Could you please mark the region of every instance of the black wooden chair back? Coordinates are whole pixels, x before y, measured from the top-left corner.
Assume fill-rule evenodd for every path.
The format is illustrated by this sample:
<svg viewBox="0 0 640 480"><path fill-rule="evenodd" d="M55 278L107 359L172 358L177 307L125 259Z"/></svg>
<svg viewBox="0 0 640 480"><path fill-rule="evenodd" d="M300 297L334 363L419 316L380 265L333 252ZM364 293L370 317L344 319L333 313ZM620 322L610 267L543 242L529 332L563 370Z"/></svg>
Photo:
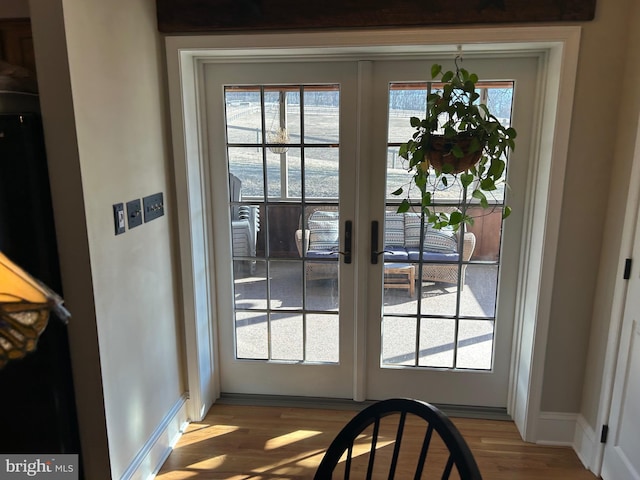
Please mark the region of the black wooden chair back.
<svg viewBox="0 0 640 480"><path fill-rule="evenodd" d="M336 437L327 450L315 474L314 480L326 480L334 478L398 479L443 479L482 480L481 475L475 460L465 440L450 419L435 406L418 400L398 398L379 401L364 409L351 420Z"/></svg>

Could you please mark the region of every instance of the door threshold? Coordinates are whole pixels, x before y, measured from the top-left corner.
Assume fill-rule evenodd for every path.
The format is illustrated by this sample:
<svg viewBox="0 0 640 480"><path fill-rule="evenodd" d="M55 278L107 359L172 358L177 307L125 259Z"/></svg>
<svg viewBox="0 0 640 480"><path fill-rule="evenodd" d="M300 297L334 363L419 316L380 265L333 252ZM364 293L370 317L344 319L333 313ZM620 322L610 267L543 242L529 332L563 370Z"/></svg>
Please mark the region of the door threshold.
<svg viewBox="0 0 640 480"><path fill-rule="evenodd" d="M216 403L221 404L256 406L267 406L324 409L349 410L359 411L374 403L374 400L359 401L343 398L336 398L270 395L250 394L222 393ZM505 408L462 405L432 404L450 417L483 419L490 420L512 421Z"/></svg>

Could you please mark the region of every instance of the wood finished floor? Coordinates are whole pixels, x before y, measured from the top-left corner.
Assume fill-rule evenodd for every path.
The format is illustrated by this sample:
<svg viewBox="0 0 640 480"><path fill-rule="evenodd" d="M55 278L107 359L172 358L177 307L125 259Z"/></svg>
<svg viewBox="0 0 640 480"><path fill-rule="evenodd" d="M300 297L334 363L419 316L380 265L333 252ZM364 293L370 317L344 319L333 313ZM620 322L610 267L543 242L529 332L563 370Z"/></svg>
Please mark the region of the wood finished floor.
<svg viewBox="0 0 640 480"><path fill-rule="evenodd" d="M353 410L319 409L284 407L231 405L218 404L213 406L203 421L191 423L157 476L159 480L208 480L217 479L240 480L311 479L326 448L340 429L356 414ZM595 480L595 476L584 468L571 448L533 445L522 441L513 423L507 421L452 418L470 446L485 480ZM398 474L399 479L411 477Z"/></svg>

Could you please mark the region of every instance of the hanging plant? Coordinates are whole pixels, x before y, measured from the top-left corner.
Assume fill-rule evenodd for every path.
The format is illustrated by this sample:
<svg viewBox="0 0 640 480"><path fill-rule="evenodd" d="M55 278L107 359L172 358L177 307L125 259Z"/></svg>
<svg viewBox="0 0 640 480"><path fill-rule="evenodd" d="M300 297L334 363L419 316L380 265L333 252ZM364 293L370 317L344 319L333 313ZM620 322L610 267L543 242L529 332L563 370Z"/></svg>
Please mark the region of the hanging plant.
<svg viewBox="0 0 640 480"><path fill-rule="evenodd" d="M400 145L399 155L409 162L408 171L413 174L409 187L417 186L421 195L421 211L425 216L425 222L435 228L453 227L456 231L462 223L473 224L473 218L467 214L467 208L474 202L485 208L496 208L489 201L500 184L505 182L506 153L515 148L516 129L505 126L492 114L484 103L480 103L480 94L476 91L477 75L459 67L457 57L455 71L443 71L441 65L435 63L431 68L431 77L443 85L437 90L428 94L425 119L411 117L410 123L416 130L411 139ZM458 203L458 209L451 213L439 212L433 207L438 193L447 190L456 180L460 184L462 193ZM412 207L408 192L396 211L402 214ZM510 207L504 205L502 215L505 219L511 212ZM401 187L392 193L398 196L405 195L405 188Z"/></svg>
<svg viewBox="0 0 640 480"><path fill-rule="evenodd" d="M270 131L267 135L267 141L269 150L273 153L280 154L287 152L289 147L290 138L288 132L286 128L279 128L279 129Z"/></svg>

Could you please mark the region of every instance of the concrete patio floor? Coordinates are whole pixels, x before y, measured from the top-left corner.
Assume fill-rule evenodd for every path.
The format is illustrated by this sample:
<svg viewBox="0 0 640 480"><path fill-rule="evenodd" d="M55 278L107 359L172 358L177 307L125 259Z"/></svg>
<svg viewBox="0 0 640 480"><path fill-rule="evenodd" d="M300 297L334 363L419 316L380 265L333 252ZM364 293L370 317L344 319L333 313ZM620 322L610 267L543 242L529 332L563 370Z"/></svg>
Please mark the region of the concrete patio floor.
<svg viewBox="0 0 640 480"><path fill-rule="evenodd" d="M489 370L492 364L497 267L483 265L468 265L464 287L458 298L456 285L428 282L416 282L414 295L410 295L408 289L383 289L383 322L379 331L382 335L382 364L439 368L454 368ZM302 263L295 261L271 261L268 283L263 262L258 261L254 273L250 274L246 268L237 268L235 284L237 356L241 359L268 359L287 362L339 362L339 321L352 321L338 314L339 293L337 280L317 280L307 282L304 300ZM459 321L455 320L457 308ZM267 302L267 291L271 302Z"/></svg>

